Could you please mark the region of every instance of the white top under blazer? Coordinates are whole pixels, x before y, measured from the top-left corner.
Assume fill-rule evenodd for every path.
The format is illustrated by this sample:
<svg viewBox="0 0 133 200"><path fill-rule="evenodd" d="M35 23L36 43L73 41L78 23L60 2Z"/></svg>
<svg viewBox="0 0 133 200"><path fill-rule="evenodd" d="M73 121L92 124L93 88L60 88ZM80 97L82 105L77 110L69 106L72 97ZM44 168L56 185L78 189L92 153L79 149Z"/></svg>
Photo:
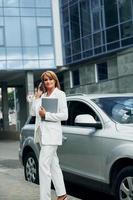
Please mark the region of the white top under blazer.
<svg viewBox="0 0 133 200"><path fill-rule="evenodd" d="M65 93L57 88L55 88L51 95L46 98L57 98L58 100L57 113L51 113L46 111L45 117L45 121L41 121L41 117L39 115L39 111L41 104L41 98L46 97L47 93L45 93L38 99L34 99L32 104L31 113L32 116L36 116L35 128L34 135L34 142L36 143L40 143L43 145L62 145L62 132L61 121L63 121L67 120L68 116L68 111L66 97Z"/></svg>

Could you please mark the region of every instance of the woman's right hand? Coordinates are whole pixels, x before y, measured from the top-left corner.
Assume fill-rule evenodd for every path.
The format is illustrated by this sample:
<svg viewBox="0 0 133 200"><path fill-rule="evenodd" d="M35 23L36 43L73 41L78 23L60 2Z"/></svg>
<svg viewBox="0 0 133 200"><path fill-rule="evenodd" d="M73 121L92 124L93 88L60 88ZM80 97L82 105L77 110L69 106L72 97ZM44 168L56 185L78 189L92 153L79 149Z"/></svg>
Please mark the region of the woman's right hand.
<svg viewBox="0 0 133 200"><path fill-rule="evenodd" d="M35 99L36 99L40 98L43 93L40 89L39 87L36 91L35 89Z"/></svg>

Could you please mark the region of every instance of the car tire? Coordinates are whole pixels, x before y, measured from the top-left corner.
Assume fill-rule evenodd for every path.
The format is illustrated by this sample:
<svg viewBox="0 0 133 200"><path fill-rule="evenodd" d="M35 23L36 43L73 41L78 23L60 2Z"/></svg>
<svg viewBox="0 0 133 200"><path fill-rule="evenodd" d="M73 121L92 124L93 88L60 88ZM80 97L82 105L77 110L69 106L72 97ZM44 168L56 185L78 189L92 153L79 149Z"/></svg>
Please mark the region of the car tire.
<svg viewBox="0 0 133 200"><path fill-rule="evenodd" d="M29 152L24 159L24 170L25 180L30 181L28 182L32 182L38 184L39 184L39 176L38 163L37 159L34 153L35 152Z"/></svg>
<svg viewBox="0 0 133 200"><path fill-rule="evenodd" d="M115 186L116 186L115 189L115 194L116 200L123 200L127 199L132 200L133 198L133 166L129 166L127 167L126 167L120 171L120 172L116 178L115 183L116 183Z"/></svg>

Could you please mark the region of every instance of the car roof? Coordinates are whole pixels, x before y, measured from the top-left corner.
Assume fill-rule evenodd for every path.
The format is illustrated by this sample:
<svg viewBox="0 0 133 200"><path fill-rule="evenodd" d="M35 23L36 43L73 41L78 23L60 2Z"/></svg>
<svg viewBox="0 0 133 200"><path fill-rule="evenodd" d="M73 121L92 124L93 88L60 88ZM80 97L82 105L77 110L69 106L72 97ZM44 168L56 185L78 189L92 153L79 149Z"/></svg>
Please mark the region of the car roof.
<svg viewBox="0 0 133 200"><path fill-rule="evenodd" d="M91 99L101 98L112 97L129 97L127 96L133 97L133 93L110 93L96 94L91 94L77 93L78 94L74 93L76 94L68 94L67 97L69 99L76 98L81 99L79 98L84 99L88 98Z"/></svg>

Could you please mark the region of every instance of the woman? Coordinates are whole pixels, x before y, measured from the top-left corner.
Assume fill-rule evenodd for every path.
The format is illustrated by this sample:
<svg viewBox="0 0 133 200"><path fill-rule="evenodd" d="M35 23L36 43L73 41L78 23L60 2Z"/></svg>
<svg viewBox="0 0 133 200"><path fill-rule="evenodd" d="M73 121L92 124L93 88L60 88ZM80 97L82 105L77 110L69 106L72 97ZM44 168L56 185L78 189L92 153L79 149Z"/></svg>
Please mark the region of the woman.
<svg viewBox="0 0 133 200"><path fill-rule="evenodd" d="M51 200L51 181L52 179L54 185L57 196L57 200L68 200L66 193L66 191L62 173L57 155L57 151L58 145L62 145L62 134L61 121L67 120L68 116L68 112L66 100L66 96L64 92L60 90L60 86L59 81L55 73L51 71L45 71L41 76L41 77L44 87L45 92L42 95L38 94L38 99L33 105L36 111L36 116L40 116L40 122L38 127L40 128L41 134L41 148L39 160L39 168L40 190L40 200ZM53 113L47 112L44 107L41 106L41 100L43 97L52 98L57 98L58 100L57 113ZM45 120L41 120L42 118L44 119L45 117Z"/></svg>

